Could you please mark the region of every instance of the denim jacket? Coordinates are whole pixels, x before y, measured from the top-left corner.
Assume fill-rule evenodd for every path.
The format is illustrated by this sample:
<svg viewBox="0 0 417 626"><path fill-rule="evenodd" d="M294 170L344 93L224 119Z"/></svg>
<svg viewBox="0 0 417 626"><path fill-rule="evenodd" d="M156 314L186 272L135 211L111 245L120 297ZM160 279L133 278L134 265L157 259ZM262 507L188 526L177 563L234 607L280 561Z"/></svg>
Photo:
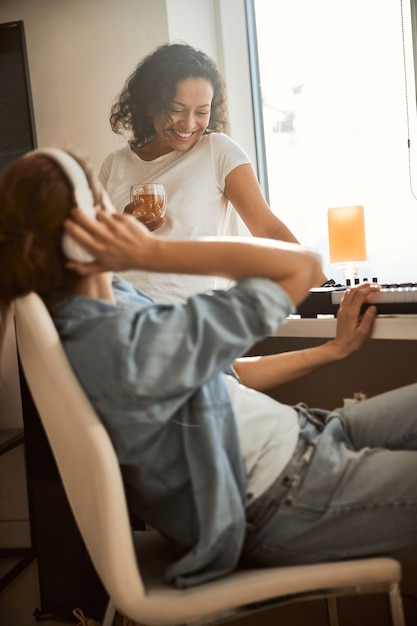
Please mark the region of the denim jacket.
<svg viewBox="0 0 417 626"><path fill-rule="evenodd" d="M245 534L245 498L246 476L233 412L223 376L235 359L245 353L253 343L274 331L293 308L286 293L270 280L258 278L243 279L230 289L192 296L186 303L170 304L157 303L128 283L116 276L113 281L116 304L79 295L48 298L46 303L51 313L72 367L111 437L120 464L130 510L160 531L178 550L178 560L167 569L165 578L180 587L188 587L222 575L234 569L238 561Z"/></svg>

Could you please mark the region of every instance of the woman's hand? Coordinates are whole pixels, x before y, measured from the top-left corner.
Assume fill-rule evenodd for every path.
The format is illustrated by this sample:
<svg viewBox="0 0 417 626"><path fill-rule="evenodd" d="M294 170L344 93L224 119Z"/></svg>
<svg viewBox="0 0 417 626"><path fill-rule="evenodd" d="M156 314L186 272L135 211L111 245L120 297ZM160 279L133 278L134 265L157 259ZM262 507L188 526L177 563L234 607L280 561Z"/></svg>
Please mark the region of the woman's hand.
<svg viewBox="0 0 417 626"><path fill-rule="evenodd" d="M83 276L102 271L123 271L131 269L148 268L150 258L156 253L157 239L147 228L131 216L107 212L102 210L98 210L95 219L89 218L82 209L75 208L72 213L72 219L66 220L65 229L74 239L92 253L96 261L86 264L70 260L66 263L68 268Z"/></svg>
<svg viewBox="0 0 417 626"><path fill-rule="evenodd" d="M366 283L346 291L340 304L337 315L337 323L335 339L331 342L332 346L339 358L344 358L360 350L369 337L371 333L377 310L375 306L369 305L361 316L361 309L375 289L381 289L376 285Z"/></svg>

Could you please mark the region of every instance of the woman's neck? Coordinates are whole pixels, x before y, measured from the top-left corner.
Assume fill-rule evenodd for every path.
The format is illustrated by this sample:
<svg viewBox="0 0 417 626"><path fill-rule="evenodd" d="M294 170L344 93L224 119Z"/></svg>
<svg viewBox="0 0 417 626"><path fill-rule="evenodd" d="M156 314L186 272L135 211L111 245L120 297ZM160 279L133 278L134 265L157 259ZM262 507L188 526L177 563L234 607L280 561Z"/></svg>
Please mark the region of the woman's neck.
<svg viewBox="0 0 417 626"><path fill-rule="evenodd" d="M131 149L144 161L152 161L156 159L165 154L172 152L173 148L166 146L161 146L160 142L155 137L148 142L140 146L131 145Z"/></svg>
<svg viewBox="0 0 417 626"><path fill-rule="evenodd" d="M80 295L84 295L96 299L105 300L111 302L115 302L115 298L112 287L112 281L113 273L109 272L104 272L106 273L95 274L81 278L80 279L73 288L72 293Z"/></svg>

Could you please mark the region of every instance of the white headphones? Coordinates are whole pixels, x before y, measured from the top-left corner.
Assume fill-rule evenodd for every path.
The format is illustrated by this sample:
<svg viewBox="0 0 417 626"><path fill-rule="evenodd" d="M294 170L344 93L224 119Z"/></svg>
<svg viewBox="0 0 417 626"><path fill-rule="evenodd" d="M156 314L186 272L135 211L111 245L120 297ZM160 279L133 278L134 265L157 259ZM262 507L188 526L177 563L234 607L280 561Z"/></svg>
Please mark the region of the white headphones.
<svg viewBox="0 0 417 626"><path fill-rule="evenodd" d="M96 217L96 212L94 205L94 199L85 172L76 160L66 152L59 149L51 148L41 148L30 152L27 156L37 154L47 156L58 164L66 176L72 187L74 199L74 207L78 207L84 211L91 217ZM63 251L67 258L77 261L84 262L91 262L95 260L94 256L71 237L68 233L63 233L62 244Z"/></svg>

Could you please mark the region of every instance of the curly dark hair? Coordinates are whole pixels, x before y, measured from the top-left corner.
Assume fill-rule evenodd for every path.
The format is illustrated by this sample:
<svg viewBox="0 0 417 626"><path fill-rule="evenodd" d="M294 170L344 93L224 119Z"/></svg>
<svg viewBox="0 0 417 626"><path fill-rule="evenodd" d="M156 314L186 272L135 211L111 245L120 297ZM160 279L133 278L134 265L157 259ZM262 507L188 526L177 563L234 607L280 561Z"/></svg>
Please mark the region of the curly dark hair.
<svg viewBox="0 0 417 626"><path fill-rule="evenodd" d="M224 80L213 60L203 52L185 43L163 44L140 61L133 73L129 76L121 92L111 108L110 121L113 132L121 134L125 131L130 131L132 136L129 142L137 146L145 144L154 137L155 131L151 114L160 113L169 118L169 107L175 99L177 84L187 78L203 78L209 81L213 89L213 97L209 122L206 132L228 132L229 126L227 108L227 96Z"/></svg>

